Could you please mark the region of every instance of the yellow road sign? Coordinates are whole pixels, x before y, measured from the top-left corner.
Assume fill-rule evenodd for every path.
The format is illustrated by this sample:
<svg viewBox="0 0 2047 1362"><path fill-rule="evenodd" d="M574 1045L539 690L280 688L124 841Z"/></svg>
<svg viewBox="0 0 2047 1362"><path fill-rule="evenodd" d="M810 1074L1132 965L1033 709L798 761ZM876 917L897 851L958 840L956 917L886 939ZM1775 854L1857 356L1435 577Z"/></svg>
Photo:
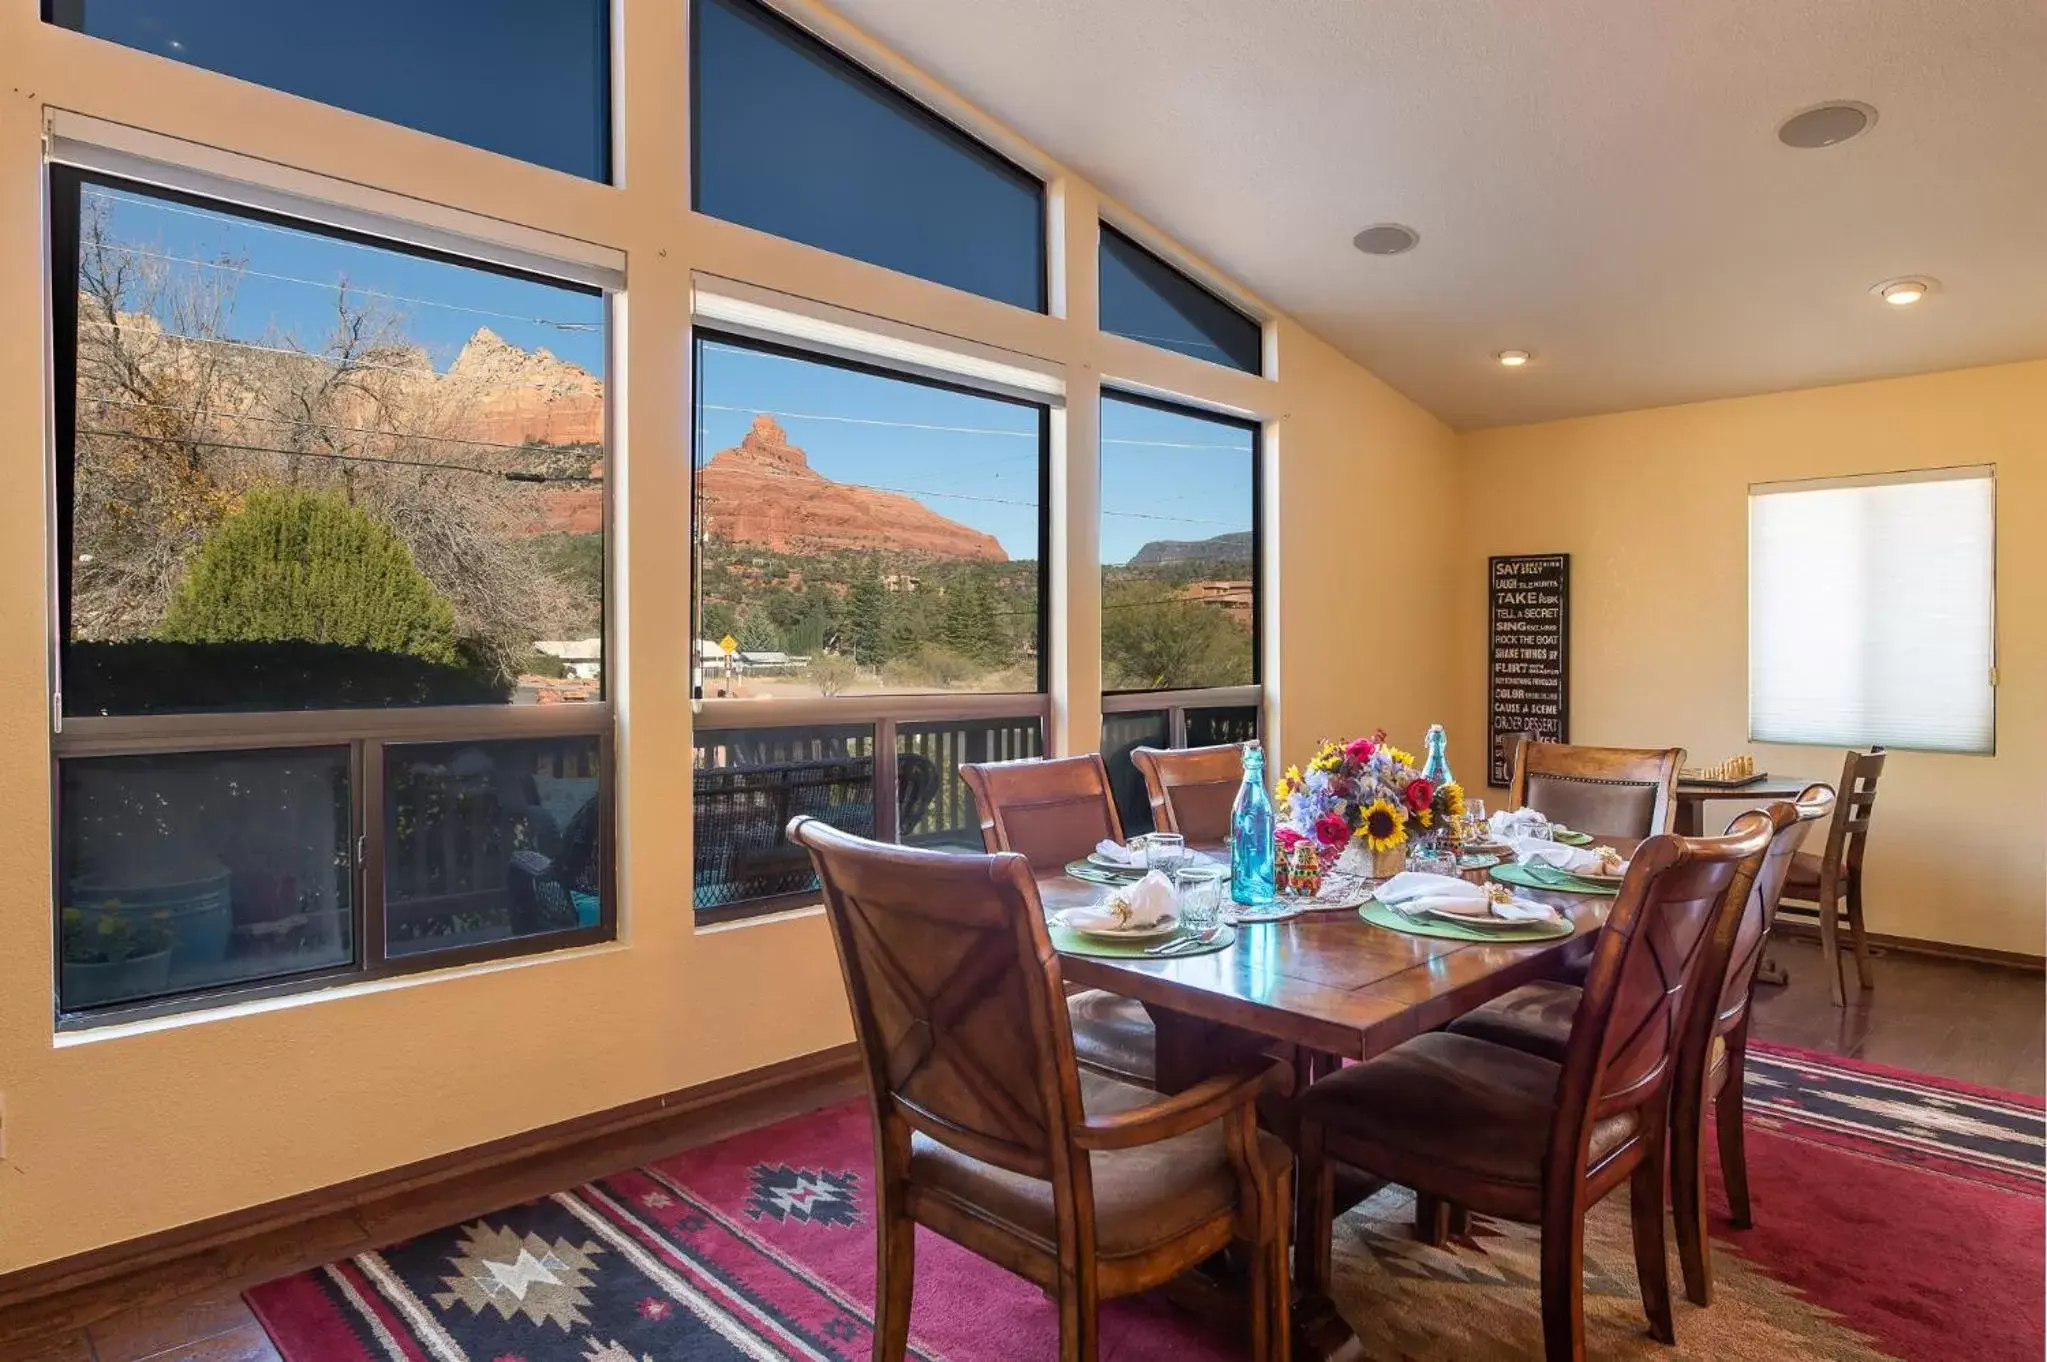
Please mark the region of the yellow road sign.
<svg viewBox="0 0 2047 1362"><path fill-rule="evenodd" d="M730 655L736 652L739 647L739 641L729 634L719 641L719 646L725 654Z"/></svg>

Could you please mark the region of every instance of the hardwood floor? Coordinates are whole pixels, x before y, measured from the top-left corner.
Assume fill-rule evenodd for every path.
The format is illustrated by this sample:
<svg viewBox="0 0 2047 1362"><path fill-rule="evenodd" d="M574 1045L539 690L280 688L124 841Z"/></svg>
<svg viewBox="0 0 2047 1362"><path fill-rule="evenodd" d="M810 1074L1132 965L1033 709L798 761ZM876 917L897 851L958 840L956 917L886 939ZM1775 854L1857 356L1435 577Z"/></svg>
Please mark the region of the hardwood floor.
<svg viewBox="0 0 2047 1362"><path fill-rule="evenodd" d="M1872 961L1876 987L1865 993L1856 991L1852 963L1848 965L1849 1007L1832 1006L1818 943L1779 935L1772 940L1768 954L1791 975L1789 985L1756 987L1752 1038L2041 1097L2047 1086L2047 975L2008 967L1887 950Z"/></svg>
<svg viewBox="0 0 2047 1362"><path fill-rule="evenodd" d="M1789 985L1757 989L1753 1038L2040 1096L2047 1075L2047 976L2016 969L1888 951L1875 960L1876 989L1853 993L1847 1010L1831 1006L1817 943L1779 937L1770 953L1790 974ZM248 1252L217 1257L201 1272L184 1274L184 1294L125 1309L5 1353L10 1362L265 1362L279 1357L239 1297L242 1289L279 1275L475 1214L480 1204L511 1202L663 1152L622 1141L591 1158L565 1162L553 1180L530 1169L490 1190L471 1186L415 1199L402 1207L360 1207L344 1235L295 1234Z"/></svg>

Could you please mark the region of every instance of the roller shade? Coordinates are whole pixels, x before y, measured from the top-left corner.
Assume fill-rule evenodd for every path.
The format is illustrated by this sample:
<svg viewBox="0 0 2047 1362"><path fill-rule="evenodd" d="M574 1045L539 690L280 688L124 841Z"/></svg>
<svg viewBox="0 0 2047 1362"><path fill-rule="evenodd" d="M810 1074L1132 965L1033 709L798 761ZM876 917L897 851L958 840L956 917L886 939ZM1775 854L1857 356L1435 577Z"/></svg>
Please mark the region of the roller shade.
<svg viewBox="0 0 2047 1362"><path fill-rule="evenodd" d="M1994 475L1988 466L1856 478L1753 486L1750 493L1750 738L1755 741L1991 753L1995 746Z"/></svg>

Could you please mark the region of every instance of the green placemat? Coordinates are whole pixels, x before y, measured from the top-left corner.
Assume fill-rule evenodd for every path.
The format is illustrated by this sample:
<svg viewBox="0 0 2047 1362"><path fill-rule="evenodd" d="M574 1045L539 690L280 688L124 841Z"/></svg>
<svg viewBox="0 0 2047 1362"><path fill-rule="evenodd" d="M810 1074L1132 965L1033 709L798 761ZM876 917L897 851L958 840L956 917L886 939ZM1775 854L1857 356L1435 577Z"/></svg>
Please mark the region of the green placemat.
<svg viewBox="0 0 2047 1362"><path fill-rule="evenodd" d="M1553 831L1554 840L1564 845L1575 846L1581 846L1590 845L1593 839L1591 835L1583 832L1572 830Z"/></svg>
<svg viewBox="0 0 2047 1362"><path fill-rule="evenodd" d="M1189 958L1221 951L1236 943L1236 928L1224 924L1215 940L1199 947L1190 947L1163 957L1152 955L1147 948L1164 943L1160 941L1132 942L1114 942L1086 936L1054 923L1048 923L1048 932L1055 947L1060 953L1108 958L1167 959Z"/></svg>
<svg viewBox="0 0 2047 1362"><path fill-rule="evenodd" d="M1504 864L1494 867L1489 873L1492 878L1508 885L1547 891L1595 895L1618 896L1619 885L1586 880L1562 871L1519 864Z"/></svg>
<svg viewBox="0 0 2047 1362"><path fill-rule="evenodd" d="M1408 919L1375 899L1368 901L1357 910L1366 922L1395 931L1414 935L1466 941L1520 943L1560 939L1572 935L1576 929L1569 921L1533 922L1509 928L1485 929L1473 928L1435 918Z"/></svg>
<svg viewBox="0 0 2047 1362"><path fill-rule="evenodd" d="M1068 863L1064 872L1071 877L1094 883L1116 886L1132 884L1143 877L1144 871L1118 872L1099 867L1084 859Z"/></svg>

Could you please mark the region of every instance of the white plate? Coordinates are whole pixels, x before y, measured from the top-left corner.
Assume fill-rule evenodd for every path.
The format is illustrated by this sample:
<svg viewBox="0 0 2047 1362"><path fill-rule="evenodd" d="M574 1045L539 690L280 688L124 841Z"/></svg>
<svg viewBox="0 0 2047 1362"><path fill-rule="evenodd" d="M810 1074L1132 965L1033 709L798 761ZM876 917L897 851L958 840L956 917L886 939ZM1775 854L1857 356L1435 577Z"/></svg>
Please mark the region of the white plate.
<svg viewBox="0 0 2047 1362"><path fill-rule="evenodd" d="M1157 924L1140 928L1088 928L1068 926L1063 909L1055 918L1058 924L1082 936L1107 941L1142 942L1161 939L1179 930L1177 917L1170 917Z"/></svg>
<svg viewBox="0 0 2047 1362"><path fill-rule="evenodd" d="M1523 927L1546 925L1555 919L1507 919L1495 917L1489 914L1482 916L1468 916L1436 909L1422 909L1422 915L1442 921L1481 930L1497 929L1506 930Z"/></svg>
<svg viewBox="0 0 2047 1362"><path fill-rule="evenodd" d="M1622 871L1610 874L1594 872L1573 872L1578 878L1591 882L1617 885L1623 882L1626 872L1624 867Z"/></svg>

